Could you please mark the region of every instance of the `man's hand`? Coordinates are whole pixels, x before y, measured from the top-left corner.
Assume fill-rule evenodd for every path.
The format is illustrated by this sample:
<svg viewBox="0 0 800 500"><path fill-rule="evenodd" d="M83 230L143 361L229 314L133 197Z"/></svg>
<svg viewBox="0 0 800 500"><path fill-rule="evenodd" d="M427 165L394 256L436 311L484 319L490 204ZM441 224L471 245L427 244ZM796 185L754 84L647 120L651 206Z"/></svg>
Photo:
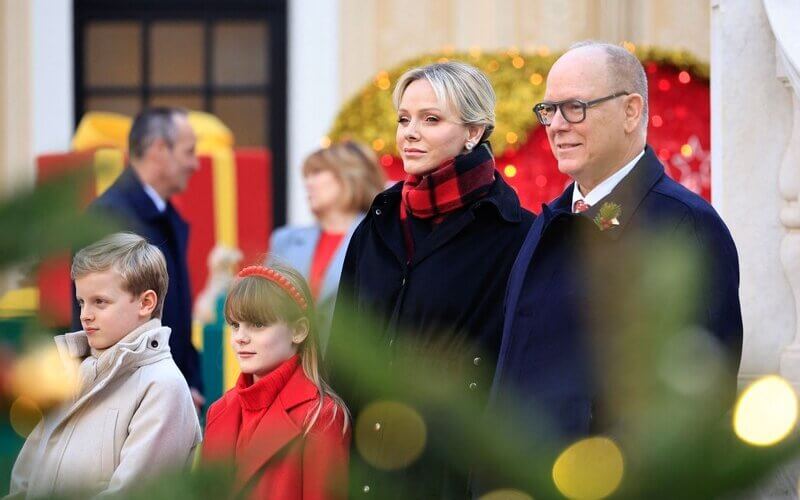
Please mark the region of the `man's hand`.
<svg viewBox="0 0 800 500"><path fill-rule="evenodd" d="M198 413L200 413L206 401L202 394L195 388L190 388L191 396L194 404Z"/></svg>

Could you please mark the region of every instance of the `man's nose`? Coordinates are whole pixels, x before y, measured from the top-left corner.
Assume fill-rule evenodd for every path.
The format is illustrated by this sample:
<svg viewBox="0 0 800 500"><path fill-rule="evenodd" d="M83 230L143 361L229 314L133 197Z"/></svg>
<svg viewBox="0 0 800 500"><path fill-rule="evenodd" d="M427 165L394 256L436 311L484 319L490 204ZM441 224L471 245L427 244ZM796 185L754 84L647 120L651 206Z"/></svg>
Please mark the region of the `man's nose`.
<svg viewBox="0 0 800 500"><path fill-rule="evenodd" d="M560 107L556 107L556 109L549 126L553 130L563 130L567 128L571 125L564 117L561 111Z"/></svg>

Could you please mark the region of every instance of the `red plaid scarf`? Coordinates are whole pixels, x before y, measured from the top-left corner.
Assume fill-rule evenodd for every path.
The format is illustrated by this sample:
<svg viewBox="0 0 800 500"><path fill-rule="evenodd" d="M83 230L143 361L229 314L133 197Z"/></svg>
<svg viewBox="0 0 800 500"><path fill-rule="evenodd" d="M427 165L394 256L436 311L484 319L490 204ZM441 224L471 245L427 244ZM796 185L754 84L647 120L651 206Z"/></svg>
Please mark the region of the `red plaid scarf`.
<svg viewBox="0 0 800 500"><path fill-rule="evenodd" d="M424 176L408 175L402 187L400 210L400 219L404 234L408 263L414 258L414 244L409 215L421 219L431 219L435 225L440 223L447 215L464 207L483 197L489 192L495 177L495 162L488 145L482 144L471 152L450 159L433 172Z"/></svg>

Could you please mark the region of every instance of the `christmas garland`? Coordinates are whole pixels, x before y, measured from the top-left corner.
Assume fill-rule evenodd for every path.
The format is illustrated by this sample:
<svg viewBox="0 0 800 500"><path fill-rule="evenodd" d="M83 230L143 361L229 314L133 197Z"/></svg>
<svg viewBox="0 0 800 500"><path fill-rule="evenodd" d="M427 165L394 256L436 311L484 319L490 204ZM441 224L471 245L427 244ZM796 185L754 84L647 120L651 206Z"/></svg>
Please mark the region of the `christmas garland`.
<svg viewBox="0 0 800 500"><path fill-rule="evenodd" d="M395 132L396 128L396 114L391 99L394 84L401 75L409 69L439 61L458 60L474 65L484 71L491 81L497 95L496 114L496 127L491 139L494 151L499 157L509 146L517 147L528 138L530 130L538 125L531 109L532 105L541 100L544 94L546 77L551 66L560 55L543 49L535 53L524 53L514 50L486 53L475 50L467 52L450 51L422 56L408 61L388 71L381 71L351 99L341 109L327 137L323 138L322 146L347 139L358 140L371 145L378 154L396 154ZM625 47L634 52L643 64L669 65L689 72L692 76L708 80L709 67L688 52L647 47L636 47L626 42Z"/></svg>

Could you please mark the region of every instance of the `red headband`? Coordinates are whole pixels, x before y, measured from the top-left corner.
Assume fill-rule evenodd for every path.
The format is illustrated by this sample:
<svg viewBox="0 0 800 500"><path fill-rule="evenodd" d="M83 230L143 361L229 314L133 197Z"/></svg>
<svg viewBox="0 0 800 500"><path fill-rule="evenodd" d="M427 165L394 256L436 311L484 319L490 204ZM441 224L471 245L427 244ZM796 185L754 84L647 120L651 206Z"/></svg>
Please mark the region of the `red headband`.
<svg viewBox="0 0 800 500"><path fill-rule="evenodd" d="M303 311L307 310L308 305L306 300L303 296L291 283L288 279L273 269L260 266L249 266L242 269L237 276L240 278L251 276L258 276L269 280L275 283L283 289L298 305Z"/></svg>

